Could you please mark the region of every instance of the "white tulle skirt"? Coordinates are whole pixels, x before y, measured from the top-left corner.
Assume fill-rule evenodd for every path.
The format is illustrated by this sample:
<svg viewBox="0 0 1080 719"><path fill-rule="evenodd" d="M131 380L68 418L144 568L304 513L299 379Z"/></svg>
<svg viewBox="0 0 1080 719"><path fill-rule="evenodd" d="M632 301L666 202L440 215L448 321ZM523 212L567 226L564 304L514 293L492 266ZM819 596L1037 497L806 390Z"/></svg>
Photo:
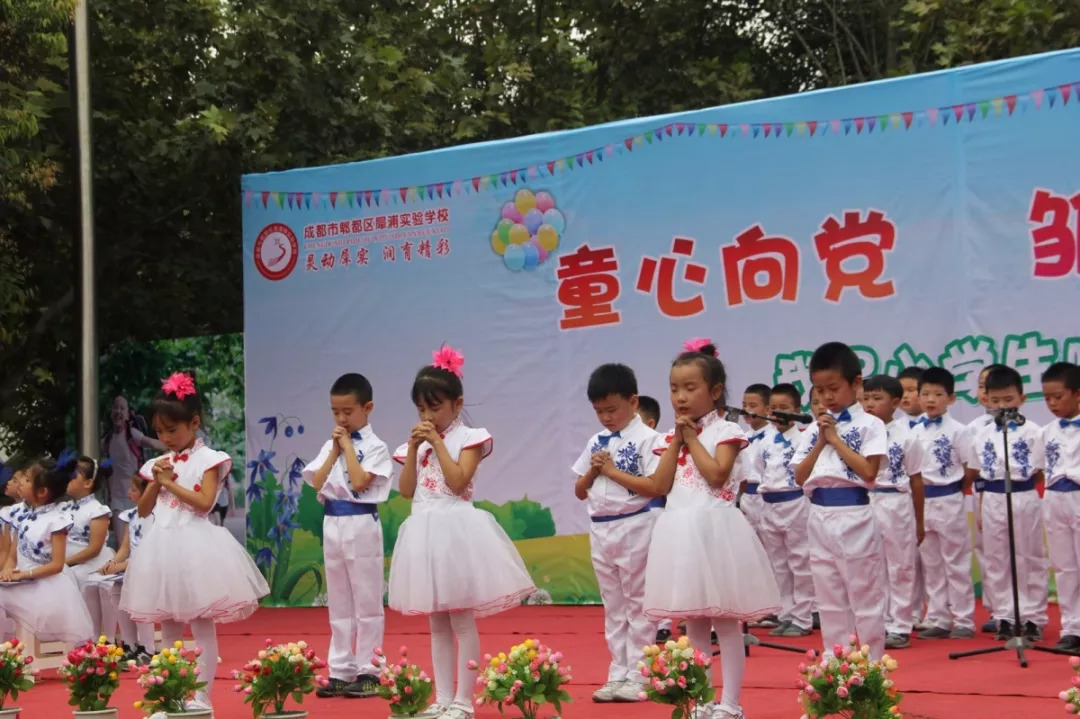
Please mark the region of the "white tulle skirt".
<svg viewBox="0 0 1080 719"><path fill-rule="evenodd" d="M121 591L120 606L137 624L166 621L189 622L194 619L210 619L219 623L238 621L251 615L258 606L259 599L269 593L269 587L252 559L227 529L200 520L180 526L156 525L141 543L137 554L132 557L126 570Z"/></svg>
<svg viewBox="0 0 1080 719"><path fill-rule="evenodd" d="M389 579L389 607L404 614L416 615L473 610L477 616L488 616L520 605L524 598L535 592L535 586L516 548L491 514L461 501L412 513L401 526L393 554Z"/></svg>
<svg viewBox="0 0 1080 719"><path fill-rule="evenodd" d="M115 556L114 551L107 546L104 546L97 556L87 562L71 567L72 572L80 588L84 588L88 583L93 584L98 583L91 579L91 575L95 576L99 569ZM67 549L67 555L70 556L82 550L85 547L71 546L69 545Z"/></svg>
<svg viewBox="0 0 1080 719"><path fill-rule="evenodd" d="M61 573L40 579L32 579L10 584L0 584L0 608L13 620L35 635L39 640L78 643L93 638L93 625L80 591L78 583L71 568L65 567Z"/></svg>
<svg viewBox="0 0 1080 719"><path fill-rule="evenodd" d="M748 521L737 508L709 506L700 508L665 509L655 521L646 570L644 608L645 617L655 621L666 619L727 618L749 621L780 611L780 594L766 552Z"/></svg>

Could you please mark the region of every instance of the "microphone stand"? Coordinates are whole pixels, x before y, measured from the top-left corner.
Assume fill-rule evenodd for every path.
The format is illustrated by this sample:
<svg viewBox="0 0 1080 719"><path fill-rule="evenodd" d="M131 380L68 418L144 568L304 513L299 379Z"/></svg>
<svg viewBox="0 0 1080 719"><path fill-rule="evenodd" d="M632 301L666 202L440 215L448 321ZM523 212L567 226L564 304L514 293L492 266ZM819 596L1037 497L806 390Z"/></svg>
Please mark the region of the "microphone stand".
<svg viewBox="0 0 1080 719"><path fill-rule="evenodd" d="M1075 656L1075 652L1035 645L1030 638L1023 636L1019 606L1019 596L1012 496L1012 484L1009 460L1010 450L1008 437L1009 423L1014 421L1021 423L1026 420L1014 409L1001 411L995 413L995 423L1002 430L1003 438L1006 510L1009 545L1012 599L1013 603L1013 635L1001 646L951 653L947 656L952 660L1015 650L1020 667L1027 668L1028 663L1025 651L1029 650L1051 654Z"/></svg>
<svg viewBox="0 0 1080 719"><path fill-rule="evenodd" d="M769 641L763 641L750 632L746 622L741 622L745 656L750 656L750 646L757 646L782 651L805 654L806 649ZM793 421L799 415L789 415L785 413L774 413L769 416L758 415L735 407L726 406L726 419L733 422L737 420L739 416L765 420L771 422L785 423ZM720 650L711 652L713 656L719 656Z"/></svg>

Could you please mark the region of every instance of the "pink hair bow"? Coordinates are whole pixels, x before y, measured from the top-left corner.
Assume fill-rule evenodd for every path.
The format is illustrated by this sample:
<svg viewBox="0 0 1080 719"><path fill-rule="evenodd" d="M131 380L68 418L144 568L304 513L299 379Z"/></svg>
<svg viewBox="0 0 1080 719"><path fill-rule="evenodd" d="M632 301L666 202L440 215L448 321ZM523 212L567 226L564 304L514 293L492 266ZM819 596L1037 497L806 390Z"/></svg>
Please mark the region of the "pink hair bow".
<svg viewBox="0 0 1080 719"><path fill-rule="evenodd" d="M190 375L180 372L172 374L168 379L162 381L162 391L167 395L174 395L178 400L182 400L187 396L196 395L196 389L194 381Z"/></svg>
<svg viewBox="0 0 1080 719"><path fill-rule="evenodd" d="M446 345L444 345L438 350L432 353L433 359L432 366L441 369L449 371L461 379L463 376L462 368L464 364L464 357L461 353Z"/></svg>
<svg viewBox="0 0 1080 719"><path fill-rule="evenodd" d="M704 347L713 343L711 339L705 338L694 338L684 341L683 346L686 352L696 352L701 353Z"/></svg>

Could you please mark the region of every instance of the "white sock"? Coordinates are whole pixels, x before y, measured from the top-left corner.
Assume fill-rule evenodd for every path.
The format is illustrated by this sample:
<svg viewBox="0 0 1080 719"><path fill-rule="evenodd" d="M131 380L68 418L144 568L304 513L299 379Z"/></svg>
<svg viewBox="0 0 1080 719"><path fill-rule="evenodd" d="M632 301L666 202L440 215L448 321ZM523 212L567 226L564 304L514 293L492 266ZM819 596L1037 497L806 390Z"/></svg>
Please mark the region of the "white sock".
<svg viewBox="0 0 1080 719"><path fill-rule="evenodd" d="M693 648L707 653L711 653L711 643L712 619L691 619L686 621L686 635L690 643ZM710 682L712 681L712 673L711 668L705 672Z"/></svg>
<svg viewBox="0 0 1080 719"><path fill-rule="evenodd" d="M81 593L85 604L92 621L92 629L93 635L90 639L96 643L103 631L101 597L99 589L96 585L86 584L81 585Z"/></svg>
<svg viewBox="0 0 1080 719"><path fill-rule="evenodd" d="M452 703L454 672L454 639L450 614L444 612L430 615L429 620L431 631L432 663L435 682L435 704L446 708Z"/></svg>
<svg viewBox="0 0 1080 719"><path fill-rule="evenodd" d="M457 687L454 702L472 709L472 700L477 670L469 670L468 665L471 660L478 663L481 659L478 632L473 610L451 613L450 620L457 643Z"/></svg>
<svg viewBox="0 0 1080 719"><path fill-rule="evenodd" d="M713 627L717 634L723 684L720 705L734 713L741 711L739 703L746 662L744 638L740 623L732 619L714 620Z"/></svg>
<svg viewBox="0 0 1080 719"><path fill-rule="evenodd" d="M196 646L202 651L197 661L201 669L200 680L207 682L206 687L198 693L205 696L205 703L209 705L216 671L219 661L219 650L215 623L209 619L196 619L191 622L191 627Z"/></svg>

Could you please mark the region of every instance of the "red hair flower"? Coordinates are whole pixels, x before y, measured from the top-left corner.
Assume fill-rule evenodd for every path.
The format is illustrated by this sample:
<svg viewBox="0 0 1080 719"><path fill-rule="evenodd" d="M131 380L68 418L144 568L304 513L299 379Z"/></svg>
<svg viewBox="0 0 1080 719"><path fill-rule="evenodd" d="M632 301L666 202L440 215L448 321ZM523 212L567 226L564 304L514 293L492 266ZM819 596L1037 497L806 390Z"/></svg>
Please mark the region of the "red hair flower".
<svg viewBox="0 0 1080 719"><path fill-rule="evenodd" d="M177 399L182 401L186 396L195 395L196 393L195 383L191 376L182 372L178 372L172 374L169 378L163 381L161 389L167 395L173 395Z"/></svg>
<svg viewBox="0 0 1080 719"><path fill-rule="evenodd" d="M438 350L432 353L433 359L432 366L441 369L449 371L454 374L459 378L463 377L462 369L464 362L464 357L461 353L446 345L444 345Z"/></svg>
<svg viewBox="0 0 1080 719"><path fill-rule="evenodd" d="M712 340L707 338L694 338L684 341L683 346L685 351L702 353L704 348L709 345L713 345ZM716 355L715 350L712 356Z"/></svg>

